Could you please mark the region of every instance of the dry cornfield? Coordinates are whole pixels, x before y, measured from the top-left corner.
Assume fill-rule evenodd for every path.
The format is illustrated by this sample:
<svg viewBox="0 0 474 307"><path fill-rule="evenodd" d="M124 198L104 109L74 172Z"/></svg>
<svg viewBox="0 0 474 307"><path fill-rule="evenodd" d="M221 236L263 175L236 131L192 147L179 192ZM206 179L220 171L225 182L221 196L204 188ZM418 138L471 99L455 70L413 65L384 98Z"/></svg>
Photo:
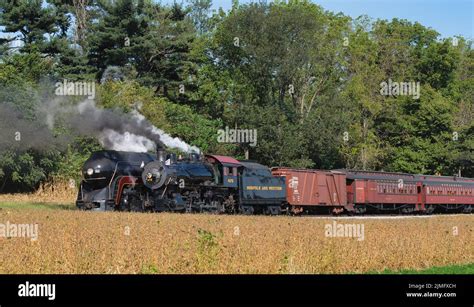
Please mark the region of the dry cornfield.
<svg viewBox="0 0 474 307"><path fill-rule="evenodd" d="M0 273L133 273L341 273L407 269L417 269L454 264L474 263L474 215L438 216L427 218L389 219L338 219L337 223L355 223L364 225L365 237L362 242L353 237L333 238L325 236L325 225L333 222L333 218L246 216L228 216L193 214L162 214L85 212L70 210L20 210L3 208L0 212L0 223L38 224L38 238L35 242L27 238L0 238Z"/></svg>
<svg viewBox="0 0 474 307"><path fill-rule="evenodd" d="M0 194L0 202L8 201L11 202L37 202L60 203L74 203L79 189L75 186L75 182L71 184L72 183L64 182L45 183L41 185L38 190L32 193L24 193L4 194Z"/></svg>

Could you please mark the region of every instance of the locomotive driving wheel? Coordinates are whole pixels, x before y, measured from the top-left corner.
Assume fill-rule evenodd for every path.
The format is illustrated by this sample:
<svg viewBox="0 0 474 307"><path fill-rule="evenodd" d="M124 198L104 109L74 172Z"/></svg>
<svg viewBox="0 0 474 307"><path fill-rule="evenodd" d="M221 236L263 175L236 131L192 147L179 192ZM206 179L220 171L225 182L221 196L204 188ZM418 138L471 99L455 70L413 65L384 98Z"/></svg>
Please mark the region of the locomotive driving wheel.
<svg viewBox="0 0 474 307"><path fill-rule="evenodd" d="M143 202L138 196L133 194L133 190L131 189L125 189L123 193L120 204L120 211L136 212L140 212L144 211Z"/></svg>
<svg viewBox="0 0 474 307"><path fill-rule="evenodd" d="M221 214L225 213L225 206L224 208L223 201L219 198L218 198L211 201L211 210L212 212L217 214Z"/></svg>
<svg viewBox="0 0 474 307"><path fill-rule="evenodd" d="M234 195L228 195L230 196L223 201L223 205L225 212L233 214L234 213L236 213L236 202L233 196Z"/></svg>

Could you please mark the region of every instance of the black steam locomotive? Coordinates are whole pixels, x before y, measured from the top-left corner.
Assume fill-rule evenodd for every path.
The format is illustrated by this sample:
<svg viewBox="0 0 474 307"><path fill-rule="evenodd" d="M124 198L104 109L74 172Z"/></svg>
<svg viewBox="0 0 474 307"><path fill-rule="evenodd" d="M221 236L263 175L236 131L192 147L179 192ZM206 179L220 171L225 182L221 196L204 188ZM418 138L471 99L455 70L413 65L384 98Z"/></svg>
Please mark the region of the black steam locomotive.
<svg viewBox="0 0 474 307"><path fill-rule="evenodd" d="M246 161L239 161L230 157L215 155L202 156L193 153L186 157L177 159L176 154L158 151L156 155L152 154L105 150L94 153L85 163L82 170L83 178L79 189L76 205L79 209L108 211L113 210L123 211L182 212L251 213L279 214L286 209L285 204L286 198L285 181L284 177L275 177L267 167L257 163Z"/></svg>

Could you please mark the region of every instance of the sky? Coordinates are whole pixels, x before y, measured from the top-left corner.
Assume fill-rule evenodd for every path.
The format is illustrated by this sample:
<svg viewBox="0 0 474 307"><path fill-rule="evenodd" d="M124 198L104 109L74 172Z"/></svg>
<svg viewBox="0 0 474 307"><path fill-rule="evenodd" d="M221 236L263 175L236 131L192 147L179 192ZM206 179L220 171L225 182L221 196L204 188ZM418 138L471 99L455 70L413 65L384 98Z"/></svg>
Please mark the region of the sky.
<svg viewBox="0 0 474 307"><path fill-rule="evenodd" d="M443 38L457 35L461 35L467 38L474 38L474 0L310 0L326 9L336 13L340 12L354 18L364 14L375 19L386 19L390 20L393 18L406 19L413 22L417 21L424 26L434 28ZM221 7L225 10L231 9L232 4L232 0L213 0L213 8L217 8ZM169 4L174 2L175 0L162 0L161 3ZM256 1L244 0L239 0L240 3L249 3ZM185 0L176 0L179 3L185 3ZM272 0L267 0L268 4Z"/></svg>
<svg viewBox="0 0 474 307"><path fill-rule="evenodd" d="M467 38L474 38L474 0L314 0L314 2L320 5L326 10L337 12L341 12L354 18L359 16L365 14L373 18L387 19L391 20L393 18L406 19L413 22L417 21L424 26L430 27L440 33L442 37L451 37L455 35L461 35Z"/></svg>

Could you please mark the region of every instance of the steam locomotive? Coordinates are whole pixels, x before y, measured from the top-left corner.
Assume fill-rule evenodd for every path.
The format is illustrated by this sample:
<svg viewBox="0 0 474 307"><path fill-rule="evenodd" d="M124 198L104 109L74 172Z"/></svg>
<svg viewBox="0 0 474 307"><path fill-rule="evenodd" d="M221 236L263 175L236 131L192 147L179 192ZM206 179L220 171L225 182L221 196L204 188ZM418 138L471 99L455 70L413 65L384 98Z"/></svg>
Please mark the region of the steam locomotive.
<svg viewBox="0 0 474 307"><path fill-rule="evenodd" d="M263 165L250 161L240 161L231 157L216 155L200 155L193 153L184 158L159 150L156 154L125 152L105 150L96 152L86 161L82 169L83 179L80 185L76 205L79 209L107 211L174 212L200 212L258 214L282 214L321 213L336 214L344 212L352 213L381 212L406 214L410 213L457 212L469 213L474 211L474 179L458 177L417 175L398 173L339 170L314 170L279 167L270 169Z"/></svg>
<svg viewBox="0 0 474 307"><path fill-rule="evenodd" d="M200 156L195 152L184 158L177 159L176 154L158 151L156 155L105 150L94 153L85 163L82 170L83 178L80 186L76 203L78 208L92 210L148 211L157 212L169 211L174 212L206 212L251 214L256 213L279 214L285 203L285 179L281 177L274 177L268 168L258 163L239 161L230 157L215 155Z"/></svg>

